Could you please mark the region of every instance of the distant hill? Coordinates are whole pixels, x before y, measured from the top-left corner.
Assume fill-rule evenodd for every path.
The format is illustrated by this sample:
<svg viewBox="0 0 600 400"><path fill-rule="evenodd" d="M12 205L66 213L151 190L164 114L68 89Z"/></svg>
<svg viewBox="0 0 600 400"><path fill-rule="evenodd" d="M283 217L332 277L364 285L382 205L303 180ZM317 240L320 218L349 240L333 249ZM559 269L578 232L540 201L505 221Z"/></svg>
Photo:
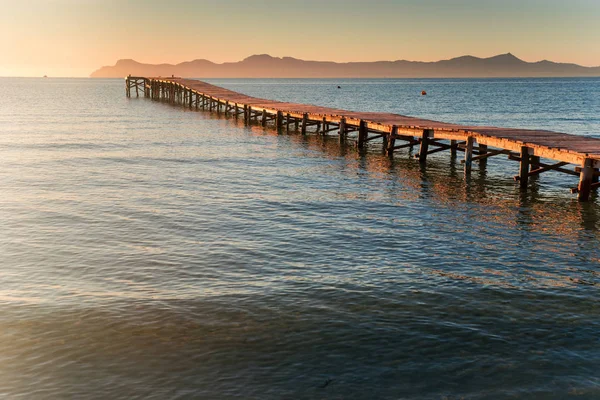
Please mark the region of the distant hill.
<svg viewBox="0 0 600 400"><path fill-rule="evenodd" d="M308 61L287 57L279 58L266 55L254 55L238 62L218 64L202 59L176 64L145 64L130 60L120 60L113 66L105 66L92 73L90 77L123 77L128 75L149 76L172 76L206 78L393 78L502 77L569 77L600 76L600 67L585 67L574 64L550 62L546 60L532 63L524 61L509 53L488 58L466 56L434 62L424 62L400 60L396 61L361 62L338 63L334 62Z"/></svg>

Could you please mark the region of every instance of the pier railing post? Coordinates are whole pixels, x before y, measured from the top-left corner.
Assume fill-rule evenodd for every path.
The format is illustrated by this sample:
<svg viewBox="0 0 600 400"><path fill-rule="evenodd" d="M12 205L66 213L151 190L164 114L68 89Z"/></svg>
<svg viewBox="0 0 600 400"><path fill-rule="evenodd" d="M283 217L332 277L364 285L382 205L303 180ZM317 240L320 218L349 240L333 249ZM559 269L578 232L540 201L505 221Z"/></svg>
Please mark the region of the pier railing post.
<svg viewBox="0 0 600 400"><path fill-rule="evenodd" d="M590 196L591 188L592 183L594 175L593 160L588 158L583 161L578 188L578 200L582 202L584 201L588 201Z"/></svg>

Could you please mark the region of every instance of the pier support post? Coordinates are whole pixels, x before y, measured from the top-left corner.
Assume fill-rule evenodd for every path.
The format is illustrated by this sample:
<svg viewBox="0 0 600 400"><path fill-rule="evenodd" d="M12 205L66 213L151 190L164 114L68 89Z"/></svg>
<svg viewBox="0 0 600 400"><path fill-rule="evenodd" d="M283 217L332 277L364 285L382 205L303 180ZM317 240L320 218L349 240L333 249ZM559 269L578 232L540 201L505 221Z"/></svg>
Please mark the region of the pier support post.
<svg viewBox="0 0 600 400"><path fill-rule="evenodd" d="M288 133L289 135L290 129L291 117L289 113L287 113L286 116L286 133Z"/></svg>
<svg viewBox="0 0 600 400"><path fill-rule="evenodd" d="M339 127L339 131L340 143L343 143L346 137L346 119L342 117L340 120Z"/></svg>
<svg viewBox="0 0 600 400"><path fill-rule="evenodd" d="M282 111L277 111L276 116L276 128L279 132L282 128L283 122L283 115Z"/></svg>
<svg viewBox="0 0 600 400"><path fill-rule="evenodd" d="M533 155L531 156L530 157L530 169L532 170L540 168L540 156L537 156Z"/></svg>
<svg viewBox="0 0 600 400"><path fill-rule="evenodd" d="M478 155L484 155L488 153L488 147L487 145L479 144L478 147ZM480 166L485 166L487 162L487 157L484 157L478 160Z"/></svg>
<svg viewBox="0 0 600 400"><path fill-rule="evenodd" d="M456 158L457 154L458 146L458 141L456 140L451 140L450 143L451 158Z"/></svg>
<svg viewBox="0 0 600 400"><path fill-rule="evenodd" d="M472 167L473 148L474 144L474 139L472 136L468 136L466 140L465 152L464 163L464 171L465 175L470 175Z"/></svg>
<svg viewBox="0 0 600 400"><path fill-rule="evenodd" d="M429 140L433 135L433 131L427 129L423 131L422 136L418 157L420 163L426 163L427 156L429 144Z"/></svg>
<svg viewBox="0 0 600 400"><path fill-rule="evenodd" d="M252 115L252 108L253 107L249 106L247 108L247 118L246 123L249 125L251 123Z"/></svg>
<svg viewBox="0 0 600 400"><path fill-rule="evenodd" d="M383 154L387 154L388 143L390 135L388 133L387 136L384 132L381 137L382 137L382 152Z"/></svg>
<svg viewBox="0 0 600 400"><path fill-rule="evenodd" d="M308 114L304 112L302 120L302 124L301 131L302 135L304 135L306 134L308 119Z"/></svg>
<svg viewBox="0 0 600 400"><path fill-rule="evenodd" d="M578 189L578 201L584 202L589 200L594 173L593 163L593 159L586 158L584 162L580 173L580 177Z"/></svg>
<svg viewBox="0 0 600 400"><path fill-rule="evenodd" d="M389 157L393 155L398 128L396 125L393 125L390 133L387 140L387 148L385 149L386 153Z"/></svg>
<svg viewBox="0 0 600 400"><path fill-rule="evenodd" d="M193 93L191 89L188 92L188 97L189 109L191 110L193 107Z"/></svg>
<svg viewBox="0 0 600 400"><path fill-rule="evenodd" d="M265 127L267 123L267 113L266 109L263 109L262 113L262 117L261 122L262 127Z"/></svg>
<svg viewBox="0 0 600 400"><path fill-rule="evenodd" d="M368 133L367 122L363 120L360 120L359 127L358 137L357 142L357 147L361 150L364 146L368 137Z"/></svg>
<svg viewBox="0 0 600 400"><path fill-rule="evenodd" d="M521 146L520 156L521 160L520 161L519 184L521 190L526 190L528 183L529 171L530 161L529 148L525 146Z"/></svg>

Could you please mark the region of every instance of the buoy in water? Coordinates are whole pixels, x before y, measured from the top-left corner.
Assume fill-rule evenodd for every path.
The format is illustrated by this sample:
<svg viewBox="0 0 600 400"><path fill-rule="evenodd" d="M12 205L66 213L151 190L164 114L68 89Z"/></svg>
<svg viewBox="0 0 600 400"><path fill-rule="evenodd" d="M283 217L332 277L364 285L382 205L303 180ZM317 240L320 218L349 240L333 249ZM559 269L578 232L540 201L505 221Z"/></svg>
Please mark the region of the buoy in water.
<svg viewBox="0 0 600 400"><path fill-rule="evenodd" d="M422 97L423 96L427 95L427 92L423 90L421 93Z"/></svg>

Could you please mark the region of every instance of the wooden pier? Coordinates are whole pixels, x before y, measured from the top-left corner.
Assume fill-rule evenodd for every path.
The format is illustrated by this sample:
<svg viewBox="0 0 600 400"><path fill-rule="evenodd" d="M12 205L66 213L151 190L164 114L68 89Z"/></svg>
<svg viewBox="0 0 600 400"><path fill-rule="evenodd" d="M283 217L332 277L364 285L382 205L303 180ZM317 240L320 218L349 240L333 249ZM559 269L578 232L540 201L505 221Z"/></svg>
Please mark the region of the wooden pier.
<svg viewBox="0 0 600 400"><path fill-rule="evenodd" d="M426 163L428 155L447 150L455 157L459 152L464 153L463 165L465 174L470 175L473 161L482 161L495 156L503 155L519 163L518 175L514 176L522 191L527 189L529 177L552 170L579 177L579 184L571 189L571 193L577 193L580 201L589 201L591 191L600 187L600 139L549 131L460 125L429 120L389 113L367 112L357 112L303 104L282 102L252 97L197 80L174 78L149 78L127 76L126 81L126 93L128 97L135 95L168 102L197 110L206 110L242 119L248 124L272 125L278 130L299 131L303 134L312 133L323 135L332 134L339 135L340 141L354 140L358 149L363 149L368 142L380 139L383 151L390 156L398 149L419 146L418 152L415 156L420 163Z"/></svg>

